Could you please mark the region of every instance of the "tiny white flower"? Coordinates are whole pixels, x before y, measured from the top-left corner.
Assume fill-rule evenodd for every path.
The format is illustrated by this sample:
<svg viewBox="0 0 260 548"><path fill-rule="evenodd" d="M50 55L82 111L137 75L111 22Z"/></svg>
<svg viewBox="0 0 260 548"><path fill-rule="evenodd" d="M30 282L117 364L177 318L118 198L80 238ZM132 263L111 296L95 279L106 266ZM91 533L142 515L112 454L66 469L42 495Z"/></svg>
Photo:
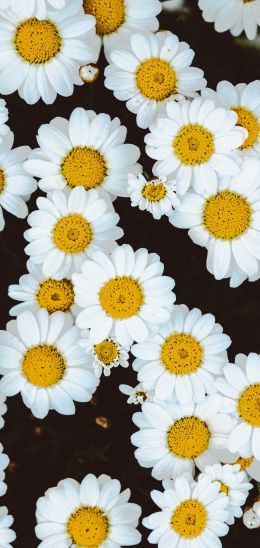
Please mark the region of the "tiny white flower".
<svg viewBox="0 0 260 548"><path fill-rule="evenodd" d="M171 180L165 177L148 180L140 173L137 175L130 173L128 176L128 191L132 207L138 207L142 211L146 210L151 213L154 219L159 219L164 215L170 215L174 207L179 205L179 200L176 195L176 189L175 180Z"/></svg>
<svg viewBox="0 0 260 548"><path fill-rule="evenodd" d="M229 30L233 36L239 36L244 30L249 40L254 40L256 37L258 25L260 24L260 0L199 0L198 4L202 12L203 19L208 22L214 22L215 30L220 33Z"/></svg>
<svg viewBox="0 0 260 548"><path fill-rule="evenodd" d="M90 331L84 330L81 333L81 339L79 340L79 344L85 351L87 355L88 361L91 365L96 376L100 379L102 373L108 377L111 373L111 369L115 367L121 366L126 369L129 365L129 355L126 349L123 348L118 342L115 337L111 336L96 344L91 340L89 332Z"/></svg>
<svg viewBox="0 0 260 548"><path fill-rule="evenodd" d="M153 392L145 390L141 382L134 387L124 384L119 385L119 391L128 396L127 403L136 405L141 404L141 405L146 401L150 399L150 394Z"/></svg>

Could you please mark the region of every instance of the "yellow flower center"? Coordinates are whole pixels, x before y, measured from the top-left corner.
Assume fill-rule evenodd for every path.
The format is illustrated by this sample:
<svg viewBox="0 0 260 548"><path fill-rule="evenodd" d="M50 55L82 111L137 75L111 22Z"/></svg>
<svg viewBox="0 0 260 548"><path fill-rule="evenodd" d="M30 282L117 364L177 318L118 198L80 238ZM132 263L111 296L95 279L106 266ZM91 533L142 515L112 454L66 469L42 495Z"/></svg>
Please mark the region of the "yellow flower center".
<svg viewBox="0 0 260 548"><path fill-rule="evenodd" d="M70 254L75 254L83 252L91 243L93 236L92 226L82 215L74 213L76 214L70 214L60 219L53 228L53 239L55 246L65 253Z"/></svg>
<svg viewBox="0 0 260 548"><path fill-rule="evenodd" d="M5 175L4 171L0 168L0 194L4 191L5 185Z"/></svg>
<svg viewBox="0 0 260 548"><path fill-rule="evenodd" d="M38 291L36 295L36 299L39 307L44 308L50 313L57 311L61 311L65 312L70 309L70 308L74 302L74 290L71 281L67 279L57 280L50 278L48 278L39 285Z"/></svg>
<svg viewBox="0 0 260 548"><path fill-rule="evenodd" d="M215 480L215 482L219 483L220 487L219 486L219 491L222 493L226 493L224 494L228 495L230 491L230 487L229 487L224 483L220 480Z"/></svg>
<svg viewBox="0 0 260 548"><path fill-rule="evenodd" d="M241 458L243 457L238 458L236 462L233 464L239 464L241 469L241 470L245 470L253 463L254 459L254 457L252 456L248 458Z"/></svg>
<svg viewBox="0 0 260 548"><path fill-rule="evenodd" d="M178 533L182 537L189 539L195 538L201 534L204 530L206 526L207 522L207 511L205 507L198 500L192 499L187 499L180 503L177 507L174 512L171 519L171 525L172 529Z"/></svg>
<svg viewBox="0 0 260 548"><path fill-rule="evenodd" d="M252 211L249 203L245 197L238 193L227 190L224 190L208 198L205 204L203 214L203 222L206 229L215 239L232 240L239 237L246 232L250 225Z"/></svg>
<svg viewBox="0 0 260 548"><path fill-rule="evenodd" d="M119 277L115 277L104 284L99 293L100 304L104 311L110 316L115 319L124 319L135 316L144 302L144 297L142 289L138 281L130 277L124 276Z"/></svg>
<svg viewBox="0 0 260 548"><path fill-rule="evenodd" d="M191 334L176 334L174 333L165 339L165 341L162 345L161 350L161 360L165 368L172 373L179 375L184 375L189 374L197 370L201 366L203 354L202 348L197 340Z"/></svg>
<svg viewBox="0 0 260 548"><path fill-rule="evenodd" d="M162 101L168 98L173 94L176 93L177 78L174 70L169 63L159 58L152 58L145 61L141 62L136 72L136 85L142 95L151 100L158 101Z"/></svg>
<svg viewBox="0 0 260 548"><path fill-rule="evenodd" d="M67 524L67 532L71 537L76 546L84 548L97 548L107 539L110 527L108 518L104 512L100 509L95 507L80 506L70 517Z"/></svg>
<svg viewBox="0 0 260 548"><path fill-rule="evenodd" d="M85 13L93 15L96 19L96 31L98 35L103 36L108 35L118 30L122 26L125 21L126 13L125 8L125 4L124 0L83 0L83 5Z"/></svg>
<svg viewBox="0 0 260 548"><path fill-rule="evenodd" d="M142 196L146 199L151 202L158 202L164 198L166 194L166 189L162 182L160 182L152 181L152 182L145 184L142 190Z"/></svg>
<svg viewBox="0 0 260 548"><path fill-rule="evenodd" d="M62 44L62 39L58 29L54 23L50 20L39 20L35 18L30 18L20 23L17 28L15 33L14 42L17 53L27 62L31 64L40 64L47 63L57 55L61 48Z"/></svg>
<svg viewBox="0 0 260 548"><path fill-rule="evenodd" d="M32 347L27 350L23 358L22 365L22 371L28 381L32 384L39 387L51 387L61 381L65 373L66 365L64 358L56 348L54 345L41 344Z"/></svg>
<svg viewBox="0 0 260 548"><path fill-rule="evenodd" d="M167 435L169 450L175 455L181 458L193 459L204 453L208 448L211 434L207 424L196 416L187 416L175 421L168 431Z"/></svg>
<svg viewBox="0 0 260 548"><path fill-rule="evenodd" d="M94 346L94 350L97 357L100 362L107 366L111 364L119 357L119 353L118 348L115 342L111 340L107 339L99 343Z"/></svg>
<svg viewBox="0 0 260 548"><path fill-rule="evenodd" d="M237 113L238 117L237 125L241 126L248 131L248 136L244 142L239 148L242 150L252 148L258 138L260 129L258 120L254 114L246 108L240 106L238 107L234 107L231 109Z"/></svg>
<svg viewBox="0 0 260 548"><path fill-rule="evenodd" d="M181 128L175 138L173 144L173 148L177 156L183 164L195 166L200 164L207 163L214 152L214 145L213 136L209 130L198 124L193 124L189 123Z"/></svg>
<svg viewBox="0 0 260 548"><path fill-rule="evenodd" d="M80 185L87 189L96 188L102 184L107 173L106 163L103 156L99 151L93 148L83 147L74 147L67 155L64 159L61 166L61 172L67 183L70 188L73 188Z"/></svg>
<svg viewBox="0 0 260 548"><path fill-rule="evenodd" d="M239 398L238 403L238 412L241 418L252 426L260 427L260 383L255 383L257 384L250 385L243 391Z"/></svg>

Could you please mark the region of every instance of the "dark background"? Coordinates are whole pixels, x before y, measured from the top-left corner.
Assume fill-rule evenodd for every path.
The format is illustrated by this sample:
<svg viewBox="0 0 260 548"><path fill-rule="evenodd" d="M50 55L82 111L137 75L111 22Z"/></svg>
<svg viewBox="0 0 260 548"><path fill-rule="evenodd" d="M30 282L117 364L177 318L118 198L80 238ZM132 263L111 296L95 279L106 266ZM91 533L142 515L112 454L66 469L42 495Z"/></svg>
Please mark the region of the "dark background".
<svg viewBox="0 0 260 548"><path fill-rule="evenodd" d="M106 473L120 479L123 488L131 487L132 499L143 507L143 517L157 510L148 495L153 488L160 489L162 485L151 478L150 470L142 468L136 463L129 435L135 430L131 420L132 412L138 410L133 406L127 405L125 396L118 391L118 383L136 385L134 371L117 368L107 380L104 376L91 404L77 404L76 416L66 417L52 411L44 421L36 420L22 403L20 396L9 398L5 426L1 433L1 440L11 461L6 476L8 491L0 503L6 505L15 519L14 527L18 537L14 548L34 548L39 544L34 535L36 501L47 489L65 477L73 477L80 481L89 472L96 474ZM230 289L227 280L217 282L205 268L206 250L193 244L185 230L176 229L164 219L156 221L148 214L131 207L129 199L117 199L115 207L120 216L120 224L125 231L124 242L130 243L134 248L147 247L150 252L157 252L165 265L165 273L175 278L177 303L185 303L190 307L200 307L203 313L212 312L233 341L229 354L231 362L237 353L260 352L259 324L260 316L259 304L260 282L246 283L237 289ZM213 25L205 23L195 1L188 0L189 13L165 13L160 16L161 28L172 30L183 40L187 41L196 52L194 65L204 69L209 87L215 87L219 80L227 79L234 83L249 82L259 77L260 51L246 40L235 40L229 33L219 34L214 31ZM136 126L135 116L128 112L124 102L117 101L103 85L103 70L105 62L102 56L99 63L101 73L97 82L91 86L76 87L73 96L68 98L59 97L51 107L40 102L34 106L29 106L15 94L5 98L9 109L9 124L15 135L15 146L27 144L33 148L37 146L35 137L39 126L57 116L68 117L75 106L81 106L120 117L122 123L128 127L128 142L138 144L142 151L142 161L146 171L150 172L152 163L144 154L143 138L145 133ZM15 303L7 298L7 288L10 283L17 283L19 278L25 271L25 261L23 232L27 227L25 222L5 213L6 227L0 235L1 281L0 287L1 317L1 329L5 328L10 306ZM241 546L248 542L252 548L259 546L259 530L251 531L244 527L241 520L230 528L230 534L223 539L223 546L231 548ZM97 425L95 419L100 416L108 418L109 428L105 429ZM146 529L141 527L143 534L142 547L148 546ZM30 203L30 210L35 209L35 194Z"/></svg>

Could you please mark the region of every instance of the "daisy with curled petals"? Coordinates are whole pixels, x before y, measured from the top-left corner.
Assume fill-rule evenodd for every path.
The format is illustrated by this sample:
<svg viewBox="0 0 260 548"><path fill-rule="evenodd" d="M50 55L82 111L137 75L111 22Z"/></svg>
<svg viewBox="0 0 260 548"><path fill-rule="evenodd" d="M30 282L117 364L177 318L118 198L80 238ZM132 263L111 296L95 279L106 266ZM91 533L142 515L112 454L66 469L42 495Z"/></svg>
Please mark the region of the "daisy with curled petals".
<svg viewBox="0 0 260 548"><path fill-rule="evenodd" d="M7 412L6 399L5 395L0 392L0 429L3 428L3 427L5 423L5 419L4 421L3 415Z"/></svg>
<svg viewBox="0 0 260 548"><path fill-rule="evenodd" d="M159 118L155 124L150 127L151 132L145 136L147 155L157 160L152 171L159 177L173 174L176 179L177 190L180 195L184 195L191 185L196 192L200 193L207 189L209 184L216 185L218 175L232 176L239 173L239 157L234 151L240 147L248 135L248 131L237 125L238 115L233 111L227 110L221 107L216 107L213 101L197 97L190 102L185 100L179 103L172 101L166 104L166 117Z"/></svg>
<svg viewBox="0 0 260 548"><path fill-rule="evenodd" d="M149 392L148 391L144 389L143 385L140 383L134 387L124 384L120 384L119 387L120 392L128 396L127 403L130 404L139 405L137 404L142 404L149 399L152 392L147 393Z"/></svg>
<svg viewBox="0 0 260 548"><path fill-rule="evenodd" d="M35 104L40 98L47 104L51 104L55 101L57 94L64 96L71 96L75 85L83 85L79 72L80 65L96 62L98 55L98 46L95 36L95 18L84 14L81 0L66 0L65 8L52 10L47 7L44 19L39 19L35 16L33 4L25 17L9 10L1 11L0 22L0 55L1 59L0 70L0 94L9 95L17 90L21 98L29 104Z"/></svg>
<svg viewBox="0 0 260 548"><path fill-rule="evenodd" d="M25 169L30 173L40 178L39 185L40 189L46 192L53 190L62 190L67 187L71 189L82 185L86 190L95 189L103 189L115 196L127 196L127 172L138 173L140 168L136 163L140 155L140 151L135 145L125 144L126 132L126 126L121 126L118 118L111 119L109 115L103 113L97 114L93 111L77 108L72 111L69 121L64 118L55 118L48 124L44 124L39 128L37 139L40 148L33 150L25 164Z"/></svg>
<svg viewBox="0 0 260 548"><path fill-rule="evenodd" d="M138 379L147 390L154 390L156 398L164 400L175 398L181 403L186 403L193 401L197 403L204 399L206 393L214 393L213 382L217 376L222 375L224 365L228 362L226 349L230 346L231 342L230 338L224 334L221 326L215 322L215 317L211 314L202 315L199 309L190 310L184 305L176 305L173 309L170 322L164 324L143 343L131 346L131 353L138 359L133 362L133 368L138 370Z"/></svg>
<svg viewBox="0 0 260 548"><path fill-rule="evenodd" d="M171 291L174 286L174 279L162 275L164 267L157 254L149 254L146 249L140 249L135 252L130 245L122 245L114 249L110 257L103 252L99 251L92 253L91 260L84 261L81 273L74 273L72 277L74 284L76 303L83 309L76 318L77 325L82 329L90 328L90 336L94 343L99 343L108 337L113 332L118 342L127 349L135 341L141 342L148 338L149 329L168 320L170 316L169 308L175 299L175 294Z"/></svg>
<svg viewBox="0 0 260 548"><path fill-rule="evenodd" d="M2 143L3 137L4 136L8 134L10 130L6 123L8 121L9 113L8 115L8 110L6 106L6 103L4 99L0 99L0 143Z"/></svg>
<svg viewBox="0 0 260 548"><path fill-rule="evenodd" d="M229 30L233 36L239 36L244 30L249 40L253 40L256 38L257 30L260 20L260 0L199 0L198 6L202 11L202 16L206 22L214 22L215 30L220 33Z"/></svg>
<svg viewBox="0 0 260 548"><path fill-rule="evenodd" d="M105 376L110 376L112 367L118 367L119 365L126 369L129 365L129 354L117 341L115 337L111 336L96 344L90 339L89 332L88 330L83 330L81 334L81 339L79 340L79 344L86 352L88 360L91 365L96 376L100 378L103 372Z"/></svg>
<svg viewBox="0 0 260 548"><path fill-rule="evenodd" d="M0 371L3 376L0 382L0 390L7 396L13 396L20 392L24 403L37 418L45 418L50 410L54 409L59 413L66 415L75 414L75 408L73 400L80 402L86 402L90 400L97 386L98 382L92 370L87 363L85 354L78 344L80 334L71 317L62 312L56 312L48 316L47 310L40 310L34 314L29 311L22 312L16 319L7 324L7 330L0 333Z"/></svg>
<svg viewBox="0 0 260 548"><path fill-rule="evenodd" d="M38 498L36 513L37 525L35 530L37 538L41 540L38 548L47 548L47 546L56 546L60 548L74 547L117 548L121 546L138 545L142 537L137 530L141 509L139 505L128 502L131 493L129 489L122 491L120 482L104 474L97 477L92 474L87 474L81 483L69 478L60 481L57 486L47 490L44 497Z"/></svg>
<svg viewBox="0 0 260 548"><path fill-rule="evenodd" d="M159 219L164 215L169 215L172 211L174 207L179 205L179 200L176 195L176 186L174 180L169 180L165 177L158 179L147 180L140 172L137 176L131 173L128 176L128 191L132 207L138 206L141 211L145 210L151 213L154 219Z"/></svg>
<svg viewBox="0 0 260 548"><path fill-rule="evenodd" d="M206 83L201 69L190 67L194 56L194 51L184 42L180 42L177 36L169 31L160 31L155 35L151 33L146 34L136 33L131 36L131 46L126 49L112 50L111 55L112 62L105 70L105 86L113 91L114 95L117 99L127 101L126 105L129 110L137 115L137 126L146 129L153 123L157 116L164 116L166 103L171 99L177 99L196 96L198 91L204 88Z"/></svg>
<svg viewBox="0 0 260 548"><path fill-rule="evenodd" d="M0 0L0 8L5 9L10 8L14 13L18 13L24 17L29 16L33 13L36 18L41 19L46 18L46 12L47 8L55 8L59 9L64 8L66 0Z"/></svg>
<svg viewBox="0 0 260 548"><path fill-rule="evenodd" d="M216 184L210 184L209 188L201 195L189 191L184 197L180 205L169 218L170 222L176 227L189 229L189 235L193 242L207 249L207 269L218 280L225 278L230 278L230 287L237 287L247 278L251 281L258 279L260 275L259 263L260 255L260 189L259 176L260 162L255 158L243 159L240 168L240 173L233 177L221 177Z"/></svg>
<svg viewBox="0 0 260 548"><path fill-rule="evenodd" d="M24 250L34 264L42 264L43 275L61 280L76 270L80 270L82 264L92 250L99 249L110 251L116 246L116 240L122 237L124 231L116 225L120 216L115 213L110 198L106 195L105 200L100 191L94 189L88 192L82 187L77 187L70 191L54 191L46 198L41 197L37 199L38 210L31 213L28 217L28 222L32 228L25 231L24 236L29 243Z"/></svg>
<svg viewBox="0 0 260 548"><path fill-rule="evenodd" d="M10 461L8 456L4 453L3 452L3 446L0 442L0 496L6 495L5 494L7 490L7 486L5 482L4 483L5 478L5 474L4 470L6 469Z"/></svg>
<svg viewBox="0 0 260 548"><path fill-rule="evenodd" d="M155 490L151 491L151 496L156 505L159 507L159 511L143 519L144 526L152 530L148 538L149 544L155 544L162 548L178 547L193 548L200 548L205 546L212 548L219 548L221 544L219 537L225 536L228 532L228 526L225 522L228 514L227 511L228 499L224 493L220 493L217 484L211 483L208 479L199 477L195 483L190 479L182 477L178 478L174 481L165 483L163 492Z"/></svg>
<svg viewBox="0 0 260 548"><path fill-rule="evenodd" d="M12 548L11 544L10 543L14 541L16 539L16 535L15 533L11 528L12 524L13 526L13 521L14 521L12 516L8 514L8 510L6 507L2 506L0 508L0 548Z"/></svg>
<svg viewBox="0 0 260 548"><path fill-rule="evenodd" d="M208 396L198 404L158 403L145 402L142 407L142 412L133 414L133 422L140 428L139 432L134 433L131 438L132 443L137 447L135 455L140 465L146 468L152 468L152 476L158 480L173 478L187 473L193 474L196 466L201 470L208 464L217 462L214 451L219 448L225 449L227 446L228 436L236 422L228 413L222 413L222 399L220 395Z"/></svg>

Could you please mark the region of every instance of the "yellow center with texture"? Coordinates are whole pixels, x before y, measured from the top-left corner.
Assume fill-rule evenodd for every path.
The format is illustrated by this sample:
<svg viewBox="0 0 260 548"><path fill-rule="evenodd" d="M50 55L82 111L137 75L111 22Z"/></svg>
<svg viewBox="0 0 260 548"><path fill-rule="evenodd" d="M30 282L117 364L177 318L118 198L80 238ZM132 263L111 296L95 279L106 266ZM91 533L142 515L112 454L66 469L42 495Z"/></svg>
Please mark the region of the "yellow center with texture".
<svg viewBox="0 0 260 548"><path fill-rule="evenodd" d="M160 201L165 197L166 193L166 189L162 182L154 183L156 182L151 182L146 184L145 185L142 190L142 196L149 201L155 203Z"/></svg>
<svg viewBox="0 0 260 548"><path fill-rule="evenodd" d="M83 5L85 13L92 15L96 18L96 31L98 35L102 36L109 35L118 30L122 26L125 21L125 2L122 0L83 0Z"/></svg>
<svg viewBox="0 0 260 548"><path fill-rule="evenodd" d="M204 530L206 526L207 522L207 511L205 507L197 500L193 499L187 499L178 505L173 513L171 520L171 525L172 529L182 537L188 539L192 539L198 537Z"/></svg>
<svg viewBox="0 0 260 548"><path fill-rule="evenodd" d="M22 371L28 382L36 386L46 388L54 385L61 381L65 373L66 367L65 360L55 346L46 344L42 344L28 348L24 356L22 363Z"/></svg>
<svg viewBox="0 0 260 548"><path fill-rule="evenodd" d="M107 539L109 532L109 521L105 513L100 509L95 507L80 506L70 517L67 524L67 531L75 545L81 548L97 548Z"/></svg>
<svg viewBox="0 0 260 548"><path fill-rule="evenodd" d="M224 190L208 198L205 204L203 214L203 222L206 229L215 239L232 240L241 236L246 232L250 225L252 211L249 203L243 195L228 190Z"/></svg>
<svg viewBox="0 0 260 548"><path fill-rule="evenodd" d="M240 416L243 420L249 424L254 427L260 427L260 383L255 383L257 384L250 385L242 392L239 398L238 403L237 409Z"/></svg>
<svg viewBox="0 0 260 548"><path fill-rule="evenodd" d="M37 303L39 307L47 309L50 314L57 311L61 311L65 312L68 311L74 302L74 290L71 281L67 279L57 280L51 278L47 278L47 279L40 283L36 296Z"/></svg>
<svg viewBox="0 0 260 548"><path fill-rule="evenodd" d="M43 64L48 62L58 54L62 45L62 39L58 29L54 23L50 20L39 20L35 18L30 18L20 23L17 28L15 33L14 42L17 53L23 58L23 60L31 64Z"/></svg>
<svg viewBox="0 0 260 548"><path fill-rule="evenodd" d="M0 194L4 191L5 185L5 176L4 172L0 167Z"/></svg>
<svg viewBox="0 0 260 548"><path fill-rule="evenodd" d="M173 454L181 458L193 459L196 458L202 454L208 449L211 436L208 426L203 420L195 416L185 416L180 419L175 421L168 431L167 434L168 447Z"/></svg>
<svg viewBox="0 0 260 548"><path fill-rule="evenodd" d="M94 350L97 357L99 361L103 363L104 365L108 366L114 362L119 356L119 352L116 343L111 340L107 339L99 343L94 346Z"/></svg>
<svg viewBox="0 0 260 548"><path fill-rule="evenodd" d="M106 313L114 319L120 320L129 318L137 314L144 301L144 295L141 286L138 281L130 277L125 276L117 277L113 278L104 284L99 293L99 298L101 306Z"/></svg>
<svg viewBox="0 0 260 548"><path fill-rule="evenodd" d="M191 166L201 165L208 162L214 152L214 145L213 136L209 130L198 124L191 124L191 123L182 127L177 134L173 142L173 148L176 155L183 164Z"/></svg>
<svg viewBox="0 0 260 548"><path fill-rule="evenodd" d="M90 224L82 215L74 213L76 214L70 214L60 219L53 228L53 242L57 248L66 254L75 254L83 252L91 243L93 236L93 232Z"/></svg>
<svg viewBox="0 0 260 548"><path fill-rule="evenodd" d="M174 333L167 337L161 348L161 360L165 368L170 372L177 375L186 375L194 372L201 366L203 354L202 349L198 341L190 334L178 334Z"/></svg>
<svg viewBox="0 0 260 548"><path fill-rule="evenodd" d="M252 456L247 458L241 458L243 457L238 458L236 462L233 464L239 464L241 469L241 470L245 470L253 463L254 459L254 457Z"/></svg>
<svg viewBox="0 0 260 548"><path fill-rule="evenodd" d="M177 80L175 71L168 62L158 58L151 58L141 63L136 72L136 84L139 91L143 96L151 100L158 101L162 101L168 98L176 92Z"/></svg>
<svg viewBox="0 0 260 548"><path fill-rule="evenodd" d="M77 186L82 186L87 190L95 188L102 184L107 173L106 163L102 154L96 149L89 147L81 147L77 146L72 149L63 160L61 167L61 172L66 181L69 188L73 188Z"/></svg>
<svg viewBox="0 0 260 548"><path fill-rule="evenodd" d="M253 146L258 139L260 129L258 120L254 114L254 113L247 109L241 106L238 107L233 107L231 110L235 111L238 116L237 125L245 128L248 132L248 136L240 147L239 146L240 150L245 150L253 147Z"/></svg>

